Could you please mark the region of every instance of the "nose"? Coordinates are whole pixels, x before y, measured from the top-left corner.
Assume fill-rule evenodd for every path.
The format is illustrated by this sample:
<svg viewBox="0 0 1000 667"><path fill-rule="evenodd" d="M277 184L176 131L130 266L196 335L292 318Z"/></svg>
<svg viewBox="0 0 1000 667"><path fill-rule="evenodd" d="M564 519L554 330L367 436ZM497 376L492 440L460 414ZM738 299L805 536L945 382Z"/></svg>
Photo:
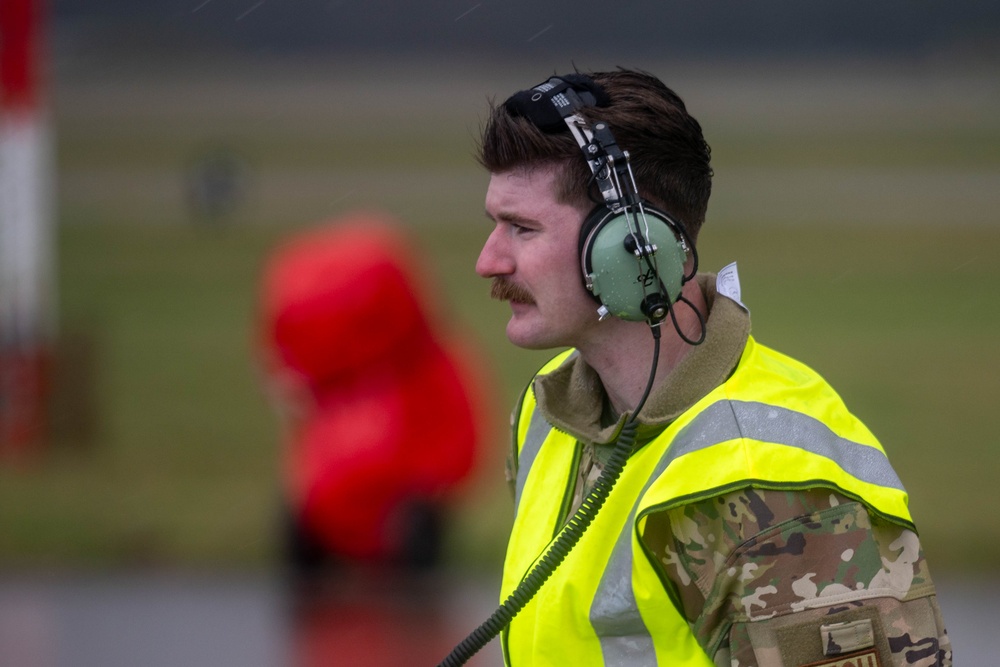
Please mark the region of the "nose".
<svg viewBox="0 0 1000 667"><path fill-rule="evenodd" d="M508 275L512 273L514 265L506 246L502 231L501 225L497 224L487 239L478 258L476 265L476 272L480 277L489 278L501 275Z"/></svg>

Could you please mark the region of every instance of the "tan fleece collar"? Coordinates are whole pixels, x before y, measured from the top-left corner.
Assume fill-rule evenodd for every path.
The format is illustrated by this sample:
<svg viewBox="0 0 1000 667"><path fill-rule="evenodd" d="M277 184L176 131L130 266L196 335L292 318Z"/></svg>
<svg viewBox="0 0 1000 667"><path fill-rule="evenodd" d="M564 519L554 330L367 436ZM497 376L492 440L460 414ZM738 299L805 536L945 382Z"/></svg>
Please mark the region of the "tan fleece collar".
<svg viewBox="0 0 1000 667"><path fill-rule="evenodd" d="M638 436L640 441L656 435L693 404L727 379L739 360L750 334L750 316L739 304L716 292L715 274L699 274L696 279L705 296L709 311L705 341L691 350L652 393L642 411ZM533 386L538 406L549 423L556 428L586 443L606 444L613 441L628 415L620 415L615 423L609 425L607 419L602 420L606 402L605 391L598 374L575 354L554 372L534 380Z"/></svg>

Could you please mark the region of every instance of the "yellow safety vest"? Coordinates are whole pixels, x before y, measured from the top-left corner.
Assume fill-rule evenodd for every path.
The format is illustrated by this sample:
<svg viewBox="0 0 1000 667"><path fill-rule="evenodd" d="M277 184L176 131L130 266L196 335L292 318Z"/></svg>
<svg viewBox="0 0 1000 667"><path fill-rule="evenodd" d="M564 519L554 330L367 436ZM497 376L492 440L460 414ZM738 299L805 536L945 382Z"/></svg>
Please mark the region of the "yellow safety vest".
<svg viewBox="0 0 1000 667"><path fill-rule="evenodd" d="M796 361L756 343L751 336L733 375L669 425L663 433L633 454L608 499L575 548L505 630L502 639L505 662L514 666L667 665L674 667L711 667L713 662L698 643L639 539L648 514L749 486L790 490L826 487L865 503L873 513L912 529L906 493L875 437L844 405L839 396L818 374ZM515 427L518 467L515 488L515 516L505 561L501 601L509 596L562 527L567 499L573 492L580 454L576 438L552 428L535 407L534 393L526 390ZM556 357L540 371L539 376L552 372L574 352L569 351Z"/></svg>

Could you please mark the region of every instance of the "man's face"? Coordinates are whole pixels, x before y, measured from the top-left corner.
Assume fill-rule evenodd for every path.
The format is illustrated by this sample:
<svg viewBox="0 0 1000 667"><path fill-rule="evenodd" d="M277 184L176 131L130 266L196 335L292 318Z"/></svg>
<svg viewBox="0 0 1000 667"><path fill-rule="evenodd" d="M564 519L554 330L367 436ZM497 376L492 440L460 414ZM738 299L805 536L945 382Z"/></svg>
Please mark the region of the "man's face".
<svg viewBox="0 0 1000 667"><path fill-rule="evenodd" d="M596 304L583 288L578 253L578 239L581 223L587 212L585 208L561 202L557 199L556 179L559 167L547 166L492 174L487 192L485 205L487 216L496 224L477 261L476 270L480 276L494 279L493 297L509 301L512 313L506 331L509 340L520 347L539 349L567 346L578 347L597 324Z"/></svg>

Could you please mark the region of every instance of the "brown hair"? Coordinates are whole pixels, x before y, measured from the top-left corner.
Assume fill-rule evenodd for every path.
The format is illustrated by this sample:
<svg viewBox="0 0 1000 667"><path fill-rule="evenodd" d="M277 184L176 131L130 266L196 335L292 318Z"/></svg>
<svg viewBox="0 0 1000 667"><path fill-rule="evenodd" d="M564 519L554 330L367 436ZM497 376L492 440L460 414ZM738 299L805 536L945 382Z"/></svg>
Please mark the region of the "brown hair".
<svg viewBox="0 0 1000 667"><path fill-rule="evenodd" d="M681 98L654 76L637 70L619 69L614 71L586 73L609 95L610 105L603 107L587 107L580 112L589 123L599 119L607 122L619 146L630 153L630 160L640 195L682 222L692 240L696 239L705 217L711 190L710 148L704 139L700 125L688 112ZM525 117L512 115L503 105L492 102L490 113L482 132L477 161L492 173L551 164L563 165L559 198L569 204L595 199L587 187L591 182L591 174L579 146L568 131L549 134L543 132Z"/></svg>

